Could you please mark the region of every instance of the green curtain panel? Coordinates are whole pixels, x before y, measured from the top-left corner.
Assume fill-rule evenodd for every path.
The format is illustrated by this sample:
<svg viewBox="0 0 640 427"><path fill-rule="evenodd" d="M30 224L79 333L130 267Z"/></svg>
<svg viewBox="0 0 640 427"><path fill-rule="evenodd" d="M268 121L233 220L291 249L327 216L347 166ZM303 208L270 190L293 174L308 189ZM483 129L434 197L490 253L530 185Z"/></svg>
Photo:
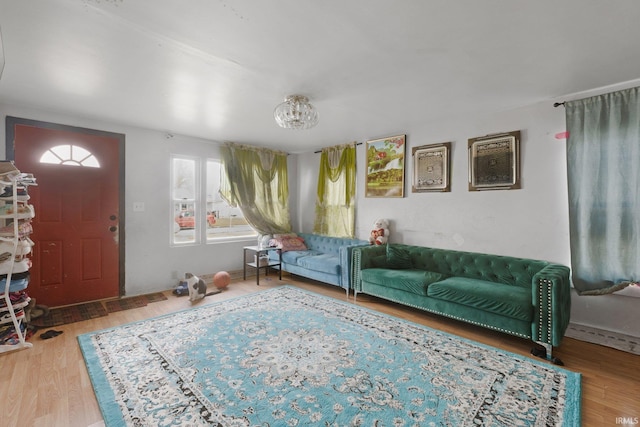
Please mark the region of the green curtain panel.
<svg viewBox="0 0 640 427"><path fill-rule="evenodd" d="M569 134L567 142L567 156L572 276L574 287L580 295L600 295L612 293L640 280L640 108L639 87L565 103L567 128Z"/></svg>
<svg viewBox="0 0 640 427"><path fill-rule="evenodd" d="M253 228L261 235L291 232L289 205L287 154L283 152L235 144L227 143L221 149L223 168L221 187L221 195L230 205L239 207L248 223Z"/></svg>
<svg viewBox="0 0 640 427"><path fill-rule="evenodd" d="M348 237L353 238L355 233L355 207L356 185L356 154L355 143L345 145L323 148L321 155L317 191L314 228L314 233L334 237Z"/></svg>

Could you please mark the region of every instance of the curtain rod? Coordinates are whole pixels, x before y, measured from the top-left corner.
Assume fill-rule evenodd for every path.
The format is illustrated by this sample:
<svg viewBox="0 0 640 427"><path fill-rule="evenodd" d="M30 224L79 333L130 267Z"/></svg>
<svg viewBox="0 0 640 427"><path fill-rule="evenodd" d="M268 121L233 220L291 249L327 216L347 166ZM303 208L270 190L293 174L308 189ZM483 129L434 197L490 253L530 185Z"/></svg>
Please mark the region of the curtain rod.
<svg viewBox="0 0 640 427"><path fill-rule="evenodd" d="M322 150L317 150L319 151L314 151L314 154L317 154L322 152ZM361 141L360 143L357 143L354 145L359 146L357 145L362 145Z"/></svg>
<svg viewBox="0 0 640 427"><path fill-rule="evenodd" d="M566 104L563 102L557 102L552 105L555 107L563 106Z"/></svg>

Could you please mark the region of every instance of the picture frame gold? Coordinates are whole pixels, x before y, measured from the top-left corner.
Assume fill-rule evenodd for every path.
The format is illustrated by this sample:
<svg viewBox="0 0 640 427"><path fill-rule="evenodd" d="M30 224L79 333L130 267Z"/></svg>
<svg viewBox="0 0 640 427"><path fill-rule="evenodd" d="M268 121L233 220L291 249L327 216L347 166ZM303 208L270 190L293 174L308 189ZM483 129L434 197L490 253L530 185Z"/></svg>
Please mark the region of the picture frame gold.
<svg viewBox="0 0 640 427"><path fill-rule="evenodd" d="M366 154L367 164L365 184L365 197L371 197L400 198L404 197L405 153L406 135L398 135L389 137L366 141Z"/></svg>
<svg viewBox="0 0 640 427"><path fill-rule="evenodd" d="M468 139L469 177L469 191L521 189L520 172L520 131L512 131L503 133Z"/></svg>
<svg viewBox="0 0 640 427"><path fill-rule="evenodd" d="M416 193L423 192L450 192L451 154L451 141L442 143L425 145L412 148L413 169L412 192Z"/></svg>

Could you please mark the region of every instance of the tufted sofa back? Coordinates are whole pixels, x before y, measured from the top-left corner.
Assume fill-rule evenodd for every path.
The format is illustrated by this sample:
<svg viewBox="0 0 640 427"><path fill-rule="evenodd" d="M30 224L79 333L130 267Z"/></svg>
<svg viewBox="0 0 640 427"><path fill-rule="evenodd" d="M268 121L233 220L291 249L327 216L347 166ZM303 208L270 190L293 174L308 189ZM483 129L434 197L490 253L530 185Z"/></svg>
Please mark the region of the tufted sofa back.
<svg viewBox="0 0 640 427"><path fill-rule="evenodd" d="M465 277L490 281L527 288L531 288L533 276L550 263L543 261L488 254L458 251L398 244L393 245L405 249L409 252L413 268L423 270L439 272L451 276Z"/></svg>
<svg viewBox="0 0 640 427"><path fill-rule="evenodd" d="M362 240L345 238L332 237L306 233L298 233L298 236L303 238L308 249L327 254L332 254L336 256L340 256L340 247L356 245L361 245L364 243L369 243Z"/></svg>

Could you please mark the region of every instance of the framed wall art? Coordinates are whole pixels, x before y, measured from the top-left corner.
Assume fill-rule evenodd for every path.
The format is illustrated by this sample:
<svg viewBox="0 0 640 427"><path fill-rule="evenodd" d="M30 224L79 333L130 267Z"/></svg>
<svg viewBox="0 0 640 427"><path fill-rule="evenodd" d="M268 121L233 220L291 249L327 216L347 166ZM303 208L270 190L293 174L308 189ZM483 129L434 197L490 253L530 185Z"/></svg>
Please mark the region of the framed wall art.
<svg viewBox="0 0 640 427"><path fill-rule="evenodd" d="M520 189L520 131L515 131L470 139L468 141L469 165L469 191L512 189Z"/></svg>
<svg viewBox="0 0 640 427"><path fill-rule="evenodd" d="M365 197L404 197L405 153L405 135L398 135L390 137L367 141L366 148L367 167L365 185Z"/></svg>
<svg viewBox="0 0 640 427"><path fill-rule="evenodd" d="M412 148L413 166L413 171L412 192L450 192L450 158L451 142L427 145Z"/></svg>

